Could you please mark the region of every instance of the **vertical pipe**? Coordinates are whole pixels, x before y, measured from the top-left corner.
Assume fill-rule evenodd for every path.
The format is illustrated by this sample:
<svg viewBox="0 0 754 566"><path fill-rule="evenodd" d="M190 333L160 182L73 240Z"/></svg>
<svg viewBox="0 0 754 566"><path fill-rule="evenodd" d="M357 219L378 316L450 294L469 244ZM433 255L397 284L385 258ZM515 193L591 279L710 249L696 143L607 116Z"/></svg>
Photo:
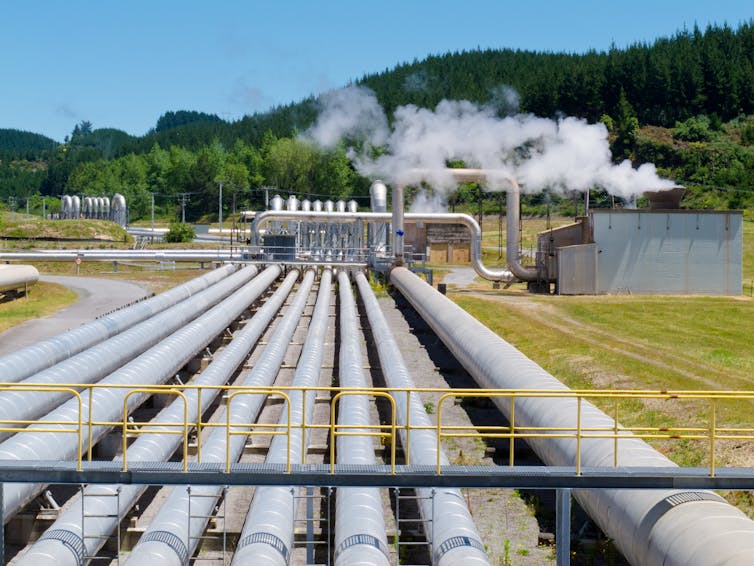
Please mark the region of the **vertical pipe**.
<svg viewBox="0 0 754 566"><path fill-rule="evenodd" d="M393 216L392 223L393 254L394 258L394 265L399 266L404 263L404 194L403 185L397 183L393 190L392 197Z"/></svg>

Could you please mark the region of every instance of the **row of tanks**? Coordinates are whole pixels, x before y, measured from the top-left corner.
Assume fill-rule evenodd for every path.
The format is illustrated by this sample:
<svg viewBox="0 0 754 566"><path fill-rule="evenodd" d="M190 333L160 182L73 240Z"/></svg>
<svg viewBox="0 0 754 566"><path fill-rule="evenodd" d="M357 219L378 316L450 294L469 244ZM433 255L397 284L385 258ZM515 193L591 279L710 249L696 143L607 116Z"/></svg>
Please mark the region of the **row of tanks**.
<svg viewBox="0 0 754 566"><path fill-rule="evenodd" d="M76 195L64 195L61 199L61 208L60 219L78 219L78 218L111 220L125 227L127 220L127 213L125 197L116 192L111 201L108 197L92 197L88 196L83 199Z"/></svg>

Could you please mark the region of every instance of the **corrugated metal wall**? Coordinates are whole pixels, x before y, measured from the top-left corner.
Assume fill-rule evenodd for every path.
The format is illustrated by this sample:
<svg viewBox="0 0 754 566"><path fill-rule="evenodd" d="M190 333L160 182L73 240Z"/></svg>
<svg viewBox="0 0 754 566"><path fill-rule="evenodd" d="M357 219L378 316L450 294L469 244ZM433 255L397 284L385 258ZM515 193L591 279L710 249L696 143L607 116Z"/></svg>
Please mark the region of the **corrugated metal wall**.
<svg viewBox="0 0 754 566"><path fill-rule="evenodd" d="M563 295L576 295L583 294L592 295L597 292L597 244L585 244L562 247L558 249L557 257L558 263L558 284L557 293Z"/></svg>
<svg viewBox="0 0 754 566"><path fill-rule="evenodd" d="M598 248L597 293L741 295L742 289L742 213L738 211L656 211L623 209L619 210L592 210L593 235Z"/></svg>

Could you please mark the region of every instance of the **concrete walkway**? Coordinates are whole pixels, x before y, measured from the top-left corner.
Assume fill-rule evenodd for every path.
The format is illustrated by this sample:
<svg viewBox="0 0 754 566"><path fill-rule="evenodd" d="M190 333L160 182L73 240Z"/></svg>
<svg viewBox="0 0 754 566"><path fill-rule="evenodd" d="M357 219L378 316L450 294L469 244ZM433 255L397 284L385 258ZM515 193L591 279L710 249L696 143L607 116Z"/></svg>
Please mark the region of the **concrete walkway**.
<svg viewBox="0 0 754 566"><path fill-rule="evenodd" d="M477 276L476 271L472 268L453 268L450 272L445 275L442 281L448 285L463 286L467 286L473 283L474 280Z"/></svg>
<svg viewBox="0 0 754 566"><path fill-rule="evenodd" d="M31 343L53 336L75 327L96 317L146 296L149 292L138 283L101 278L70 276L41 276L39 280L64 285L77 293L79 301L46 318L29 320L0 333L0 355L16 350Z"/></svg>

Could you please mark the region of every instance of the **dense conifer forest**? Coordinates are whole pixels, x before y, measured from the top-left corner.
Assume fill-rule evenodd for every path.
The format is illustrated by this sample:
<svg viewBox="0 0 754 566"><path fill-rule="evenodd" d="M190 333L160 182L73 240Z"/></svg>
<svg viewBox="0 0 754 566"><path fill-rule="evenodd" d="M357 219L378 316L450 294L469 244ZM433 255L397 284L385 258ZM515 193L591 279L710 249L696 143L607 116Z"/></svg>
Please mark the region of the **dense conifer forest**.
<svg viewBox="0 0 754 566"><path fill-rule="evenodd" d="M443 99L465 100L494 107L500 116L520 112L545 117L573 116L607 125L614 160L630 159L635 165L654 162L662 174L689 187L688 206L754 209L754 22L733 28L726 26L686 29L652 43L579 54L522 51L508 49L445 53L362 77L354 83L372 89L389 117L398 106L410 104L432 109ZM226 209L261 206L264 185L309 198L347 198L367 195L369 181L357 174L350 162L345 144L324 152L299 139L297 134L307 129L317 118L318 102L311 98L227 123L215 115L187 110L167 111L150 131L138 138L113 128L96 128L88 121L79 122L62 144L35 133L0 128L0 202L7 208L10 196L19 204L29 199L31 209L38 208L42 197L48 198L48 211L60 194L109 195L119 191L128 198L132 220L147 216L152 193L160 215L173 219L180 199L187 195L187 220L210 219L216 214L220 181L223 185ZM476 191L465 191L459 201L478 199ZM534 198L527 203L536 213L538 200Z"/></svg>

